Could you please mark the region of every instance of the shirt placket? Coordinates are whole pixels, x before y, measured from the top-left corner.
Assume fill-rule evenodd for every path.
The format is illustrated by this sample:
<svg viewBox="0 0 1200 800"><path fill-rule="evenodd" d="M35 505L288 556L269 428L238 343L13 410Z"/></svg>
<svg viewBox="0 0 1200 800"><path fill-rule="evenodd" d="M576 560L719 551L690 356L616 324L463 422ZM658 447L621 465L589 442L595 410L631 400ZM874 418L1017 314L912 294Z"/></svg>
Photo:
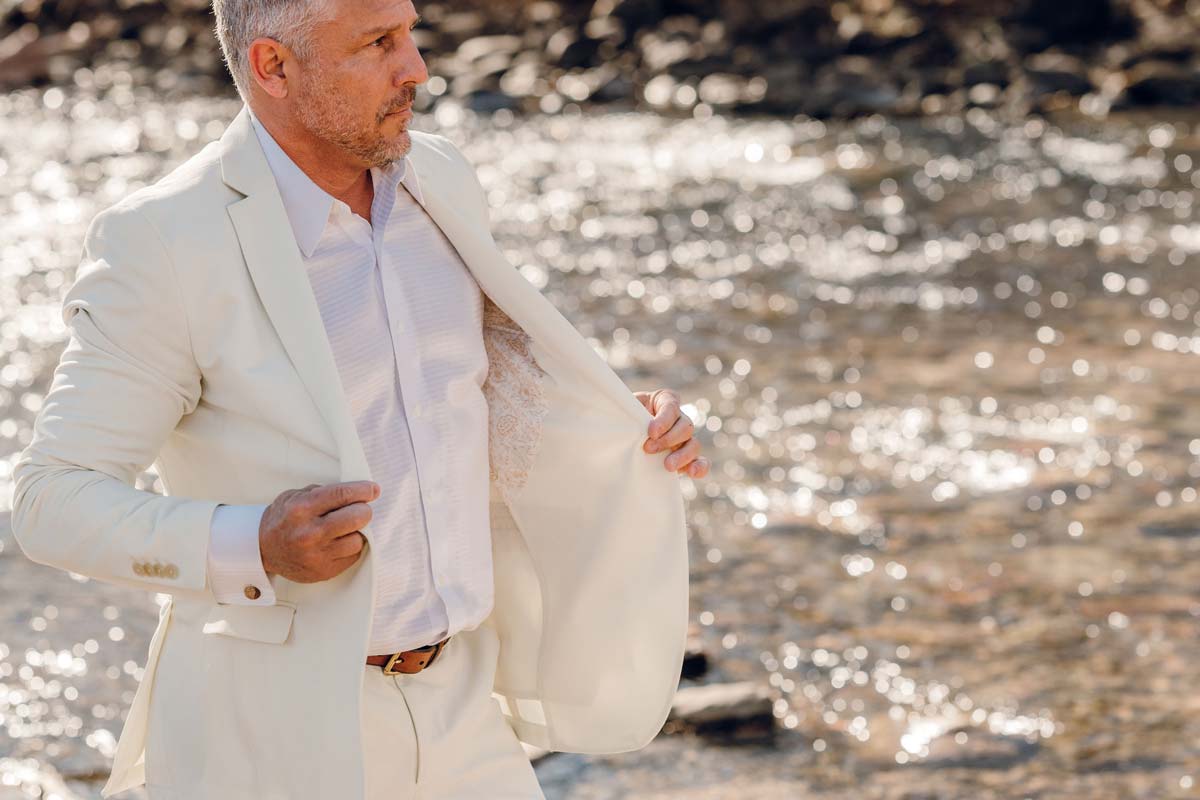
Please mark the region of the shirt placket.
<svg viewBox="0 0 1200 800"><path fill-rule="evenodd" d="M373 240L389 319L397 370L402 386L401 396L414 445L419 494L425 515L433 584L444 604L449 624L453 626L461 612L450 599L454 593L446 591L447 569L447 546L441 502L444 497L444 460L436 456L445 443L440 440L435 422L435 399L430 393L430 385L422 373L423 352L421 339L417 334L409 303L419 301L414 289L417 281L405 279L412 277L412 272L401 276L400 265L391 263L387 243L388 226L379 221L374 227ZM402 201L401 188L380 187L387 195L385 220L393 214L396 204Z"/></svg>

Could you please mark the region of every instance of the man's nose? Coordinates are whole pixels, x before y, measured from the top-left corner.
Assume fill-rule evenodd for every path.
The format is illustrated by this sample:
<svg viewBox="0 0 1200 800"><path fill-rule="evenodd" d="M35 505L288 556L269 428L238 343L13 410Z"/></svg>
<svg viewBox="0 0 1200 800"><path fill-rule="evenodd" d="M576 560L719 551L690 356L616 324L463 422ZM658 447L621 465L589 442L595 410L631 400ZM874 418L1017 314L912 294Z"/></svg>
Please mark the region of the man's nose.
<svg viewBox="0 0 1200 800"><path fill-rule="evenodd" d="M396 85L413 84L423 84L428 80L429 75L425 61L414 44L411 47L410 52L404 60L396 76Z"/></svg>

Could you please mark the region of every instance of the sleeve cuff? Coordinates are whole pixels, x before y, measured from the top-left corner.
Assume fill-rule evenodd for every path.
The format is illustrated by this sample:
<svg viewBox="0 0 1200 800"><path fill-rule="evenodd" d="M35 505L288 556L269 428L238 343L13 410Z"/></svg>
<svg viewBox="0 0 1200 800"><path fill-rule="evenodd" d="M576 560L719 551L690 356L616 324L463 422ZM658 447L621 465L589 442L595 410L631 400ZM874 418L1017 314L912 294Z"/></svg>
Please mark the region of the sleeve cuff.
<svg viewBox="0 0 1200 800"><path fill-rule="evenodd" d="M212 518L208 559L209 583L218 603L252 605L273 605L276 601L274 589L263 568L258 535L261 518L267 506L263 504L245 505L221 505L216 508ZM250 586L258 589L258 597L251 597L255 592Z"/></svg>

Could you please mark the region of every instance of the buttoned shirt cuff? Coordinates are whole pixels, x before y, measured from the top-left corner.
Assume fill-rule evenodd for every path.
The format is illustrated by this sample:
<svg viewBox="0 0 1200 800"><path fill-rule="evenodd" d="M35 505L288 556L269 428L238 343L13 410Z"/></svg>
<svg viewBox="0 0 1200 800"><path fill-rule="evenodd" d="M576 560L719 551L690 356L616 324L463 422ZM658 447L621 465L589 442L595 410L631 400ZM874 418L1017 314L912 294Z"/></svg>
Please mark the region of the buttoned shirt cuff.
<svg viewBox="0 0 1200 800"><path fill-rule="evenodd" d="M216 508L211 521L208 560L209 583L218 602L222 603L252 605L273 605L276 599L274 589L268 578L262 563L259 541L259 526L267 504L237 505L222 504ZM250 597L255 592L247 587L256 587L260 594L255 598Z"/></svg>

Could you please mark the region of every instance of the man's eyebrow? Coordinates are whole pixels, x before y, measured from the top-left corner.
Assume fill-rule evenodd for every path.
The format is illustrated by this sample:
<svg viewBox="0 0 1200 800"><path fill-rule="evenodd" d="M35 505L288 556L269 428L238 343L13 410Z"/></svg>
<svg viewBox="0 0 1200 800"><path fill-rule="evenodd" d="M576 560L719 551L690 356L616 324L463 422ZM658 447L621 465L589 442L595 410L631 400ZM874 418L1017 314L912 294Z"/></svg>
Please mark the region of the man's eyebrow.
<svg viewBox="0 0 1200 800"><path fill-rule="evenodd" d="M391 31L395 28L403 26L397 25L394 26L386 25L376 27L372 29L364 31L359 34L359 38L364 38L369 36L373 36ZM410 26L410 30L424 20L419 13Z"/></svg>

